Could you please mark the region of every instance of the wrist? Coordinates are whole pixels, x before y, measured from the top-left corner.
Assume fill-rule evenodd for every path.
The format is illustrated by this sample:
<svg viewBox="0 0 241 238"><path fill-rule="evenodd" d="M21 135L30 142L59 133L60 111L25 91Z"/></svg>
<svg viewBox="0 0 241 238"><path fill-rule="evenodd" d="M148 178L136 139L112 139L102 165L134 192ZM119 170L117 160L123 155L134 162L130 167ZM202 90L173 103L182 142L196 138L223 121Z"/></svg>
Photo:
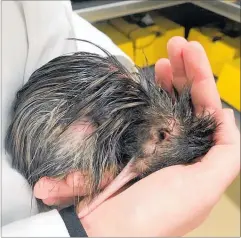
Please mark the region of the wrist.
<svg viewBox="0 0 241 238"><path fill-rule="evenodd" d="M85 230L86 233L88 237L98 236L98 234L96 234L95 229L96 222L95 222L91 219L91 215L88 215L84 217L79 219L80 221L80 222Z"/></svg>
<svg viewBox="0 0 241 238"><path fill-rule="evenodd" d="M93 211L84 217L80 218L79 217L80 222L85 230L86 233L88 237L95 237L100 236L98 237L103 237L107 235L107 234L105 233L109 231L106 229L104 229L106 222L106 216L102 214L101 218L97 211L97 213ZM109 224L108 229L110 229L110 225ZM105 232L102 231L105 230Z"/></svg>
<svg viewBox="0 0 241 238"><path fill-rule="evenodd" d="M122 201L119 196L116 196L128 187L129 187L131 183L125 186L112 197L103 203L90 213L84 217L79 219L88 236L91 237L98 237L96 236L103 237L109 236L116 237L125 236L131 234L134 232L130 228L130 222L127 222L127 225L125 219L117 219L124 216L127 220L126 214L130 211L126 205L126 203ZM78 215L79 211L84 205L80 202L76 208L76 214ZM116 206L116 204L119 204L118 209L114 209ZM122 226L125 229L121 229ZM118 217L117 215L118 212Z"/></svg>
<svg viewBox="0 0 241 238"><path fill-rule="evenodd" d="M84 217L80 218L79 219L89 238L90 237L116 237L120 236L119 225L120 225L116 218L116 212L111 209L102 205ZM78 215L78 209L77 207L76 212Z"/></svg>

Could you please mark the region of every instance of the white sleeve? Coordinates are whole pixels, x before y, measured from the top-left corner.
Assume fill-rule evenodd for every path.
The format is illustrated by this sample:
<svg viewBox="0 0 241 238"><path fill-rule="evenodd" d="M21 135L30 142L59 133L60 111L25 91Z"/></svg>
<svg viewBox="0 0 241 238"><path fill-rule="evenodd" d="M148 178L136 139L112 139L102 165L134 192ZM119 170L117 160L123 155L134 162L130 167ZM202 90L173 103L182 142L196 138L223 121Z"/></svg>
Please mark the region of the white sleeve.
<svg viewBox="0 0 241 238"><path fill-rule="evenodd" d="M2 114L2 142L4 139L10 118L10 107L18 90L26 83L30 75L38 68L52 59L58 56L66 53L84 50L91 52L104 54L97 48L82 42L68 41L66 39L71 37L88 40L103 47L115 56L127 66L132 65L132 61L105 35L89 23L72 12L70 1L4 1L2 4L2 65ZM42 237L46 236L59 237L68 237L69 235L63 220L56 210L41 214L37 214L36 201L32 201L32 192L23 176L10 166L10 159L2 148L2 192L2 231L3 236L14 237Z"/></svg>
<svg viewBox="0 0 241 238"><path fill-rule="evenodd" d="M31 217L17 221L2 227L2 236L5 237L69 237L69 234L63 220L62 219L57 210L52 210L52 211L41 213Z"/></svg>
<svg viewBox="0 0 241 238"><path fill-rule="evenodd" d="M15 97L16 93L26 82L33 71L53 58L66 53L76 51L76 43L72 42L67 42L66 38L74 36L72 21L72 9L69 1L4 1L2 4L2 82L2 108L1 112L2 124L2 142L4 143L7 128L11 119L10 110ZM25 178L11 167L11 157L6 154L3 143L1 148L2 168L2 225L4 226L8 224L37 214L36 200L32 196L32 192ZM44 227L40 227L36 230L45 230ZM30 228L26 225L26 229Z"/></svg>

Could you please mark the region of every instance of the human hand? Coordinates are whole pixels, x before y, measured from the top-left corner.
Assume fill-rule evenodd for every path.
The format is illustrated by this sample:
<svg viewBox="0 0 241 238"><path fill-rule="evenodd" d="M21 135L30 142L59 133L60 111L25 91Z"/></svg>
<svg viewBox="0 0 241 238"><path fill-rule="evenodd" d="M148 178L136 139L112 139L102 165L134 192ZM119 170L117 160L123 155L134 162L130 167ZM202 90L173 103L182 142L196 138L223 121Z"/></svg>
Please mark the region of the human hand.
<svg viewBox="0 0 241 238"><path fill-rule="evenodd" d="M222 109L220 100L210 66L203 48L196 42L188 42L184 39L179 37L174 37L169 41L168 46L169 60L165 59L159 60L155 67L157 81L170 92L172 82L179 92L187 80L192 80L192 85L191 94L196 113L199 113L204 107L211 112L215 111L216 118L221 124L218 131L215 136L216 143L201 161L192 165L186 166L174 166L162 169L143 179L116 196L111 198L102 204L92 212L81 220L89 236L178 236L182 236L189 232L201 224L208 215L223 193L235 178L240 171L240 137L239 132L235 124L234 115L231 109Z"/></svg>
<svg viewBox="0 0 241 238"><path fill-rule="evenodd" d="M224 191L234 179L240 171L240 153L239 132L235 124L233 115L231 110L223 110L212 73L205 53L201 46L197 43L193 42L188 43L184 38L176 37L169 41L168 46L168 51L170 60L162 59L158 61L155 68L157 81L168 90L171 91L171 80L179 92L187 80L193 81L191 93L194 106L197 114L201 111L202 107L206 107L211 112L216 111L217 120L222 123L216 137L216 144L202 160L201 162L187 166L174 166L163 169L145 178L118 195L108 200L102 204L95 210L81 220L89 236L181 236L195 228L205 219ZM78 172L76 172L74 177L72 173L66 180L62 180L56 183L55 179L48 184L54 187L51 192L44 201L48 205L54 204L73 203L73 195L80 195L80 191L68 185L77 183L79 188L81 186L78 182L72 183L74 179L78 180ZM85 192L82 188L81 193Z"/></svg>

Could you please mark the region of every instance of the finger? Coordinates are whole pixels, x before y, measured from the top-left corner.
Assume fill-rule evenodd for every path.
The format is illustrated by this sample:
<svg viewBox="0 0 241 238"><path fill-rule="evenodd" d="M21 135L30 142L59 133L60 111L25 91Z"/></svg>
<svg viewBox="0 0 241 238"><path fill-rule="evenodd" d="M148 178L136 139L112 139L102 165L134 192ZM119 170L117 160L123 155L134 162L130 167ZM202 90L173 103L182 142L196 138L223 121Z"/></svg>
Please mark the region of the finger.
<svg viewBox="0 0 241 238"><path fill-rule="evenodd" d="M81 172L79 171L75 171L73 172L68 174L67 178L66 176L66 181L67 185L73 188L77 187L81 187L84 188L85 184L85 178L86 178L88 177Z"/></svg>
<svg viewBox="0 0 241 238"><path fill-rule="evenodd" d="M199 171L196 171L197 174L199 174L199 179L200 183L197 182L196 184L206 184L206 188L211 192L215 188L216 197L213 199L218 199L225 191L228 187L238 175L240 172L240 148L236 145L229 145L225 146L216 146L211 149L207 155L205 161L204 159L201 163L202 166L199 166ZM210 193L209 196L213 196Z"/></svg>
<svg viewBox="0 0 241 238"><path fill-rule="evenodd" d="M35 197L40 199L55 198L60 197L65 198L77 196L84 196L88 192L86 184L86 176L84 176L82 172L77 171L70 173L65 179L61 179L45 177L42 178L35 184L34 189L34 195ZM111 177L107 172L106 175L101 183L101 187L102 187L106 186L110 181Z"/></svg>
<svg viewBox="0 0 241 238"><path fill-rule="evenodd" d="M172 82L173 78L171 65L169 60L165 58L161 58L163 59L158 60L156 64L155 65L155 72L157 84L167 91L167 92L171 93L172 91Z"/></svg>
<svg viewBox="0 0 241 238"><path fill-rule="evenodd" d="M66 182L64 179L60 180L46 177L42 177L34 187L34 196L37 198L42 199L46 199L52 197L72 197L80 195L84 195L85 191L84 190L81 186L79 187L70 187Z"/></svg>
<svg viewBox="0 0 241 238"><path fill-rule="evenodd" d="M206 53L202 46L197 42L188 42L183 48L183 58L185 66L185 70L188 78L192 81L192 86L191 91L192 99L196 112L199 113L204 107L216 110L217 109L221 109L222 107L220 98L213 75Z"/></svg>
<svg viewBox="0 0 241 238"><path fill-rule="evenodd" d="M187 77L184 64L183 57L183 49L187 44L187 40L181 37L174 37L170 39L167 45L168 54L172 69L173 75L173 84L179 93L180 93L183 87L187 80Z"/></svg>
<svg viewBox="0 0 241 238"><path fill-rule="evenodd" d="M82 172L78 171L75 171L71 173L66 177L66 182L69 187L75 188L79 188L80 191L81 189L81 195L83 195L87 193L87 190L88 176L84 175ZM112 178L113 176L114 175L109 172L105 172L105 175L104 175L102 180L100 184L100 188L102 188L106 186L113 178Z"/></svg>
<svg viewBox="0 0 241 238"><path fill-rule="evenodd" d="M75 198L73 197L50 197L46 199L44 199L42 200L45 205L52 206L61 206L61 207L74 204L75 202Z"/></svg>

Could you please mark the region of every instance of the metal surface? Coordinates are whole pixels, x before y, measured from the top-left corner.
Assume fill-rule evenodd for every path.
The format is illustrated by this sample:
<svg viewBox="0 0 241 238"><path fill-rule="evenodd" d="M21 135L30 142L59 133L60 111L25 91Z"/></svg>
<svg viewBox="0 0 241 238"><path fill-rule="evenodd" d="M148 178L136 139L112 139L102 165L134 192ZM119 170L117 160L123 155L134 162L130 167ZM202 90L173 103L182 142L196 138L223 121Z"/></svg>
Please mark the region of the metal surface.
<svg viewBox="0 0 241 238"><path fill-rule="evenodd" d="M90 22L94 22L113 18L133 14L163 8L178 5L187 1L171 0L173 1L167 0L140 0L138 1L94 1L86 2L72 3L74 11L79 15Z"/></svg>
<svg viewBox="0 0 241 238"><path fill-rule="evenodd" d="M221 15L237 22L241 22L240 17L240 5L233 3L229 1L207 0L198 1L194 0L195 1L163 0L150 0L128 1L96 1L92 1L80 2L72 2L73 10L82 17L90 22L94 22L113 18L133 14L148 11L169 7L188 2Z"/></svg>
<svg viewBox="0 0 241 238"><path fill-rule="evenodd" d="M241 15L240 11L241 9L239 4L228 1L203 0L201 1L188 1L198 6L206 9L223 16L228 18L237 22L241 22L241 18L240 20Z"/></svg>

